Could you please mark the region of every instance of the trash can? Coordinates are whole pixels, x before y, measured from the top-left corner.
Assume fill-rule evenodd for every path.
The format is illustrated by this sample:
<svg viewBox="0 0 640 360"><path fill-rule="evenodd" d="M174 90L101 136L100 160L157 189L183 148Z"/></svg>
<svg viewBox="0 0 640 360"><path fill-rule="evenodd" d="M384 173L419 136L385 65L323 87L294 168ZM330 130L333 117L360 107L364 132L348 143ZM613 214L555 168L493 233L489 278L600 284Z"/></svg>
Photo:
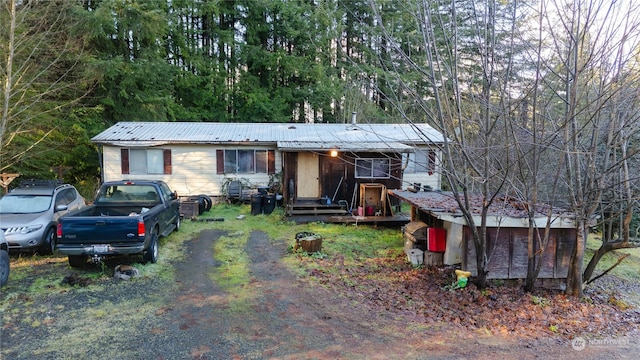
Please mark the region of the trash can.
<svg viewBox="0 0 640 360"><path fill-rule="evenodd" d="M267 194L263 196L262 201L263 213L267 215L270 214L274 211L276 203L276 195L274 194Z"/></svg>
<svg viewBox="0 0 640 360"><path fill-rule="evenodd" d="M422 250L414 248L409 251L408 255L408 259L414 266L422 265L424 261L424 253Z"/></svg>
<svg viewBox="0 0 640 360"><path fill-rule="evenodd" d="M250 201L251 209L251 214L253 215L257 215L262 214L263 210L263 204L262 206L263 199L263 195L258 193L259 194L252 194L251 197Z"/></svg>

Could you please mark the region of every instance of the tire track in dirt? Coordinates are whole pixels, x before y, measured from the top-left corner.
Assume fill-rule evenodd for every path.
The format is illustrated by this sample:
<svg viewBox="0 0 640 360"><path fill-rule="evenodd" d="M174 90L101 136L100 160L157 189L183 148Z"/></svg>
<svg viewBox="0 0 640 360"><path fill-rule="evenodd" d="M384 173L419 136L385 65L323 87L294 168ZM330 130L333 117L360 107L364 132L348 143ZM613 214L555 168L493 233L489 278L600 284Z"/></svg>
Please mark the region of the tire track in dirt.
<svg viewBox="0 0 640 360"><path fill-rule="evenodd" d="M309 287L288 270L280 260L286 253L286 244L271 242L265 232L253 231L245 249L250 260L250 285L257 295L248 309L234 309L230 304L229 294L225 293L208 275L217 267L212 251L214 242L225 232L217 230L205 230L186 244L187 260L175 265L179 291L170 305L159 311L160 326L156 329L152 347L157 350L155 357L165 359L191 357L201 359L360 359L389 358L389 349L401 347L398 337L391 334L367 314L362 314L319 286ZM397 358L406 358L407 353L401 349Z"/></svg>

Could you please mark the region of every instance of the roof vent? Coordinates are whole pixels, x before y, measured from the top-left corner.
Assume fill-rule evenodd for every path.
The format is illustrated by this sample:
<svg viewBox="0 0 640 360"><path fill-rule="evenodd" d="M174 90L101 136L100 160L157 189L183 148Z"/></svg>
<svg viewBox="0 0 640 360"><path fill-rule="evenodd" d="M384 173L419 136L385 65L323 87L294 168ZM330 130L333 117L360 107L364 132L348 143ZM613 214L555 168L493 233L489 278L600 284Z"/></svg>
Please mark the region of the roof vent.
<svg viewBox="0 0 640 360"><path fill-rule="evenodd" d="M356 118L357 120L357 112L353 110L352 115L351 125L349 126L348 127L349 130L358 130L359 128L358 129Z"/></svg>

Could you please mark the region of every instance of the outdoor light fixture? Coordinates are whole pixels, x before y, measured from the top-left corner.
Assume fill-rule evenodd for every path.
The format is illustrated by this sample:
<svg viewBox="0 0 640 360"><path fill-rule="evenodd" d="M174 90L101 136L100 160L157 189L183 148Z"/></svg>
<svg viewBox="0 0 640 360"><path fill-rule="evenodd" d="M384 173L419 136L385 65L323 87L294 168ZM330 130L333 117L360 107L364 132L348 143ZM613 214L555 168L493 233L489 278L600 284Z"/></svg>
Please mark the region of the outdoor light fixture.
<svg viewBox="0 0 640 360"><path fill-rule="evenodd" d="M333 157L337 157L338 155L338 151L336 150L331 150L330 152L330 156Z"/></svg>

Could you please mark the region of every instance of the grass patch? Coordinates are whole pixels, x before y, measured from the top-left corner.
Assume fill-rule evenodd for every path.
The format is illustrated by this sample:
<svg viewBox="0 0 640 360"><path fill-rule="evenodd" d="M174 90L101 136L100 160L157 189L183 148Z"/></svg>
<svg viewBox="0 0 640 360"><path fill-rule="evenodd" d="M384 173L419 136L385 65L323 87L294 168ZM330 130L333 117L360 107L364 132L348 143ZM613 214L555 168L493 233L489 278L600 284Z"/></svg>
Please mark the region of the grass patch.
<svg viewBox="0 0 640 360"><path fill-rule="evenodd" d="M636 281L640 281L640 248L633 248L631 249L623 249L611 251L604 255L599 262L596 268L594 275L595 276L608 269L618 261L619 257L626 253L630 255L614 268L609 274L630 280ZM585 251L585 258L584 266L586 266L591 259L596 250L601 246L600 234L590 234L587 243L587 247Z"/></svg>
<svg viewBox="0 0 640 360"><path fill-rule="evenodd" d="M214 257L220 264L210 275L211 279L227 292L233 294L236 303L242 304L252 298L254 293L249 285L250 280L249 267L249 260L245 250L245 246L248 239L247 234L238 232L228 236L222 236L215 242L213 251Z"/></svg>

